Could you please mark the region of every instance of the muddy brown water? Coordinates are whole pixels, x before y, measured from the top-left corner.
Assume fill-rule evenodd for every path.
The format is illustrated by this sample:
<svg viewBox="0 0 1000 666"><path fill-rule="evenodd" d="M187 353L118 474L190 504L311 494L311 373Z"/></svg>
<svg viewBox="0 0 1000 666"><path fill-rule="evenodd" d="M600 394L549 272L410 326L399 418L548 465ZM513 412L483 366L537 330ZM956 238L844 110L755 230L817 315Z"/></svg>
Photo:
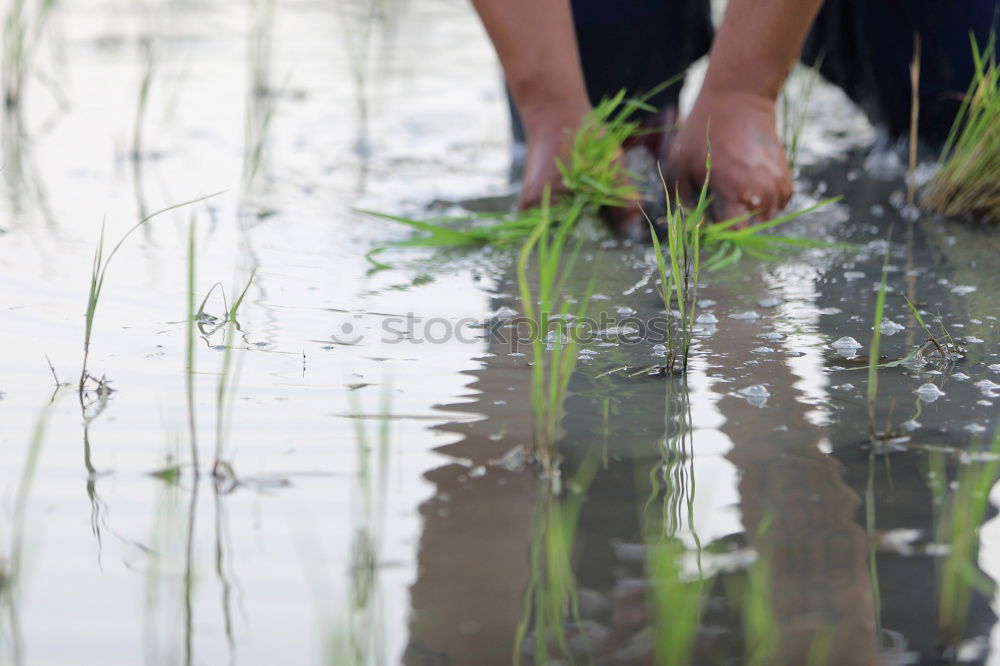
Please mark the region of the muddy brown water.
<svg viewBox="0 0 1000 666"><path fill-rule="evenodd" d="M409 214L507 204L509 154L502 91L489 46L468 7L438 0L410 2L266 5L160 6L97 2L61 7L50 16L20 119L4 117L4 197L0 206L0 554L9 572L13 528L23 519L22 565L0 612L0 662L34 664L511 663L539 542L538 510L553 500L533 468L512 464L531 439L531 350L500 339L496 316L521 312L510 252L389 251L378 256L394 268L373 273L363 254L406 233L355 211L364 208ZM643 374L662 359L643 327L664 314L654 287L650 250L591 234L566 295L582 294L592 276L597 284L589 313L640 335L608 333L583 345L562 420L563 486L553 499L568 502L578 469L599 461L579 513L570 555L581 615L564 617L577 663L652 663L657 633L683 619L653 612L648 557L666 541L684 546L684 581L707 573L691 664L752 663L751 612L739 595L751 588L770 610L756 663L806 663L814 650L832 664L991 662L996 624L992 596L983 585L970 591L966 622L946 633L939 617L949 550L936 531L941 513L934 491L991 461L979 453L997 430L997 395L984 381L999 382L997 235L978 225L899 215L900 173L843 147L864 143L872 134L834 92L822 91L804 142L815 152L800 178L798 204L841 193L844 201L793 226L788 233L857 244L856 250L807 250L767 264L748 260L702 278L699 312L718 320L699 329L686 382ZM236 479L210 477L224 330L196 337L193 403L202 474L192 474L185 364L187 235L194 213L198 301L219 281L230 299L257 270L240 314L223 451ZM882 340L882 356L899 359L925 339L901 296L942 321L967 352L962 362L881 370L877 414L899 440L886 450L871 450L864 364L831 347L841 337L855 338L867 355L877 285L886 250L890 267L886 317L902 328ZM224 189L212 200L164 215L130 238L111 265L97 314L89 368L113 390L90 385L82 407L73 386L56 390L47 357L61 383L79 379L89 269L103 220L112 243L143 213ZM990 508L971 540L980 548L963 581L998 575L997 526ZM146 34L154 35L151 97L144 120L142 160L130 156ZM277 93L273 120L258 124L267 104L252 95L254 64ZM22 475L37 419L47 422L37 468L26 487ZM267 136L260 164L249 184L245 147ZM535 660L542 639L529 629L519 650L524 664ZM270 55L252 35L257 20L274 27ZM913 392L928 382L944 393L931 402ZM217 291L205 311L220 316L226 309ZM683 419L692 427L677 449Z"/></svg>

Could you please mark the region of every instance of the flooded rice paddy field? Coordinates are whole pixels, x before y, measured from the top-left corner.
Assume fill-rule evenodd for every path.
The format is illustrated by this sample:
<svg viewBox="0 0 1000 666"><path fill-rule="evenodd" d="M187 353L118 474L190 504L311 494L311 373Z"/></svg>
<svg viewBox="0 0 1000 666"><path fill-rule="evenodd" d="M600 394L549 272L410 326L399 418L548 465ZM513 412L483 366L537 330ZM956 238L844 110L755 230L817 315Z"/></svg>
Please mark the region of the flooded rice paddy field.
<svg viewBox="0 0 1000 666"><path fill-rule="evenodd" d="M498 72L483 32L466 4L441 0L318 3L261 1L211 4L88 2L57 6L34 41L33 72L19 114L4 115L0 255L0 563L0 662L19 664L473 664L546 663L845 664L988 663L999 653L992 581L1000 574L1000 534L987 499L996 476L1000 277L995 268L1000 236L974 224L900 215L903 181L891 158L860 153L872 131L830 90L814 98L797 206L837 193L843 201L795 223L789 233L855 244L849 249L810 249L767 263L748 260L702 276L691 368L685 380L648 374L662 359L656 327L664 318L649 247L624 245L592 230L563 295L572 301L591 293L589 334L580 347L557 441L562 473L543 478L522 454L532 443L532 346L519 338L516 251L441 252L391 249L377 256L393 268L376 272L363 255L406 234L356 208L414 215L509 204L507 119ZM136 221L163 208L218 192L205 201L165 212L131 235L110 263L94 316L85 384L79 391L91 270L103 227L107 253ZM866 367L882 266L888 263L881 357L872 444ZM928 345L922 358L894 365L928 340L905 301L913 302L937 338L944 325L964 354L945 360ZM249 282L232 328L225 316Z"/></svg>

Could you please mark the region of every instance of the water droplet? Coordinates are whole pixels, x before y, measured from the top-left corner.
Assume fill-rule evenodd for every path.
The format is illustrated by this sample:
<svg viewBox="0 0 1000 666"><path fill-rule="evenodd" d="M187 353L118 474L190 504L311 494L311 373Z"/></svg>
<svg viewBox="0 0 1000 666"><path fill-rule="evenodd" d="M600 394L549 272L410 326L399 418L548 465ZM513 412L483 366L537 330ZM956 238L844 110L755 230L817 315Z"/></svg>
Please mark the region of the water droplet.
<svg viewBox="0 0 1000 666"><path fill-rule="evenodd" d="M979 389L985 394L992 395L992 392L1000 388L1000 384L997 384L989 380L985 379L975 383L974 386Z"/></svg>
<svg viewBox="0 0 1000 666"><path fill-rule="evenodd" d="M490 319L504 320L513 318L518 314L517 311L507 306L502 306L489 316Z"/></svg>
<svg viewBox="0 0 1000 666"><path fill-rule="evenodd" d="M881 333L887 336L891 336L905 329L904 326L892 321L888 318L884 318L881 323L879 328Z"/></svg>
<svg viewBox="0 0 1000 666"><path fill-rule="evenodd" d="M857 350L863 347L855 338L848 336L844 336L829 345L834 349L839 351L844 350Z"/></svg>
<svg viewBox="0 0 1000 666"><path fill-rule="evenodd" d="M739 390L738 394L745 398L751 405L758 407L763 407L766 403L771 394L765 386L761 385L753 385Z"/></svg>
<svg viewBox="0 0 1000 666"><path fill-rule="evenodd" d="M918 388L914 392L920 400L921 400L930 404L946 394L937 387L937 386L931 383L925 383Z"/></svg>

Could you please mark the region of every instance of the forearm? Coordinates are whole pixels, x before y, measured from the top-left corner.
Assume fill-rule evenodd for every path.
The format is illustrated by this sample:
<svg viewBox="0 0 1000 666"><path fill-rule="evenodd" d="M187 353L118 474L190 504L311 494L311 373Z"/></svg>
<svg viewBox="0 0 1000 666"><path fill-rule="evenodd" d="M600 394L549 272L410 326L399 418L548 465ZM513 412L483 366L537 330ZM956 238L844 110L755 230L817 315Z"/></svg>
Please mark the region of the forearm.
<svg viewBox="0 0 1000 666"><path fill-rule="evenodd" d="M572 123L585 113L589 107L577 46L569 0L471 0L496 48L509 87L530 135L534 126L548 122Z"/></svg>
<svg viewBox="0 0 1000 666"><path fill-rule="evenodd" d="M823 0L730 0L711 53L704 88L711 90L747 93L775 99L799 55L807 33L821 5Z"/></svg>

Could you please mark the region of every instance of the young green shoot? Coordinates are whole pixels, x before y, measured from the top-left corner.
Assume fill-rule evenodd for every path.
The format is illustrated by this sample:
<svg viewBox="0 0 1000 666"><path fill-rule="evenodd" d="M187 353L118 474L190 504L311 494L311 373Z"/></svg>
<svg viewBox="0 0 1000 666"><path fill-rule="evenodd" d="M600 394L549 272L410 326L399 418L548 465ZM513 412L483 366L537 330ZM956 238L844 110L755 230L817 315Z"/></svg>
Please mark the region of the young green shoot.
<svg viewBox="0 0 1000 666"><path fill-rule="evenodd" d="M1000 223L1000 180L996 176L1000 171L1000 70L996 61L996 35L992 33L984 48L980 49L974 36L970 36L975 72L942 152L938 171L926 187L922 201L926 206L945 215L984 217Z"/></svg>
<svg viewBox="0 0 1000 666"><path fill-rule="evenodd" d="M886 299L889 254L887 250L884 258L879 289L877 294L873 322L873 332L869 352L869 358L867 382L867 403L869 419L869 433L870 441L875 442L877 438L876 423L876 407L878 391L878 372L880 360L881 328L881 323L883 319ZM888 436L888 432L884 434Z"/></svg>
<svg viewBox="0 0 1000 666"><path fill-rule="evenodd" d="M572 249L566 249L572 225L561 224L552 232L552 216L549 204L550 196L548 189L544 195L541 215L535 228L520 252L516 268L519 292L525 316L535 329L531 342L533 362L532 367L532 406L534 433L531 453L546 475L558 471L554 450L570 379L577 363L577 343L569 328L568 316L572 314L579 318L585 316L589 304L591 287L580 299L575 313L570 312L570 303L563 296L565 282L572 271L581 246L579 238ZM537 291L533 290L528 269L534 257L537 274ZM581 206L570 211L570 215L580 215Z"/></svg>
<svg viewBox="0 0 1000 666"><path fill-rule="evenodd" d="M108 269L112 260L128 238L137 230L159 215L179 208L197 203L218 195L220 192L187 201L164 208L144 217L140 221L130 228L126 232L105 256L104 252L105 234L105 226L103 222L92 262L92 267L85 319L84 342L84 353L79 387L81 394L88 376L88 363L94 325L97 310L102 293Z"/></svg>

